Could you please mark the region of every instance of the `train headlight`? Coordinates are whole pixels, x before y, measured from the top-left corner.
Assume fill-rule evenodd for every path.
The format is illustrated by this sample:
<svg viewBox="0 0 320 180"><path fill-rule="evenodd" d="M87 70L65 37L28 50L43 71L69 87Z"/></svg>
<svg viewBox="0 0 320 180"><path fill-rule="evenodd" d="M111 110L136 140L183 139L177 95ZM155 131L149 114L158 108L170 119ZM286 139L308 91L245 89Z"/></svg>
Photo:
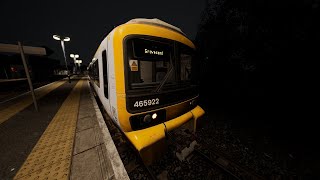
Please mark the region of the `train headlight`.
<svg viewBox="0 0 320 180"><path fill-rule="evenodd" d="M193 106L195 106L197 104L197 100L195 99L191 101L190 100L190 105Z"/></svg>
<svg viewBox="0 0 320 180"><path fill-rule="evenodd" d="M152 115L152 119L156 119L157 117L157 113L153 113Z"/></svg>
<svg viewBox="0 0 320 180"><path fill-rule="evenodd" d="M136 115L131 116L129 120L130 120L130 124L132 128L133 131L138 130L146 128L162 123L166 121L166 110L164 109L155 111L152 112L144 113Z"/></svg>
<svg viewBox="0 0 320 180"><path fill-rule="evenodd" d="M147 123L151 122L151 115L148 114L144 116L143 121L143 122Z"/></svg>

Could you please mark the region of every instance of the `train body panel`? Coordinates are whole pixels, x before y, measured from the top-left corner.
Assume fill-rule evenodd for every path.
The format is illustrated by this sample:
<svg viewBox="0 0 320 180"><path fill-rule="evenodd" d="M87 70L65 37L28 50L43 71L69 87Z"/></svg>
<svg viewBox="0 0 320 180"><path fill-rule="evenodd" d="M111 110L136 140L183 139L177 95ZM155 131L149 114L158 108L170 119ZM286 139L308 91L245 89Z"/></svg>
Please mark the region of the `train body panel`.
<svg viewBox="0 0 320 180"><path fill-rule="evenodd" d="M109 115L115 123L119 125L118 121L117 110L117 104L116 87L114 65L114 57L112 36L107 36L101 43L94 56L93 60L90 65L94 72L90 74L90 82L102 104L104 108Z"/></svg>
<svg viewBox="0 0 320 180"><path fill-rule="evenodd" d="M114 60L114 55L113 32L112 33L111 31L110 36L106 37L108 38L108 46L110 50L109 52L108 50L108 59L110 59L108 68L109 67L108 71L110 75L109 78L110 99L111 113L111 117L114 122L119 126L121 125L119 123L117 99L116 87L117 81L116 83L115 69L116 71Z"/></svg>
<svg viewBox="0 0 320 180"><path fill-rule="evenodd" d="M111 118L126 135L128 138L139 151L156 142L165 136L165 131L174 129L189 121L196 123L197 119L202 116L204 112L201 107L197 105L198 91L197 86L192 79L194 76L192 71L195 46L179 29L165 23L159 23L159 20L148 20L143 22L131 21L115 28L104 38L96 52L93 60L89 66L90 81L104 108Z"/></svg>
<svg viewBox="0 0 320 180"><path fill-rule="evenodd" d="M114 45L115 57L114 55L115 62L116 78L116 82L122 82L115 85L117 86L116 90L117 94L118 110L120 125L126 133L128 131L133 131L130 125L129 118L133 115L130 113L128 113L126 106L125 86L124 67L124 51L123 53L124 46L124 42L123 44L124 39L130 35L145 35L155 37L160 37L168 39L173 40L186 44L192 48L195 48L194 44L191 41L181 34L167 29L150 25L142 24L132 24L126 25L127 24L119 26L115 29L113 34L114 40Z"/></svg>

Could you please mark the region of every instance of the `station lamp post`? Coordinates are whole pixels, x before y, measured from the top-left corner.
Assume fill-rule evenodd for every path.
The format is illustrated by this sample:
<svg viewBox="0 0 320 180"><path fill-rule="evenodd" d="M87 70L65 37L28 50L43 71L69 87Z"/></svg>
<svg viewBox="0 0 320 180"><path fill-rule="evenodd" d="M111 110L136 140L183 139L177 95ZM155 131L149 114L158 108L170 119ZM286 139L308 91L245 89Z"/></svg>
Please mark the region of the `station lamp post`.
<svg viewBox="0 0 320 180"><path fill-rule="evenodd" d="M76 59L80 57L79 56L78 54L70 54L70 57L73 58L74 62L74 67L75 69L73 70L77 72Z"/></svg>
<svg viewBox="0 0 320 180"><path fill-rule="evenodd" d="M71 83L70 76L67 63L65 52L65 49L64 42L66 42L70 41L70 38L68 37L66 37L58 35L53 35L53 39L57 40L61 42L61 46L62 48L65 61L66 68L67 70L67 74L69 82L70 83Z"/></svg>
<svg viewBox="0 0 320 180"><path fill-rule="evenodd" d="M76 60L75 63L78 64L79 68L79 71L81 71L80 67L82 62L82 60Z"/></svg>

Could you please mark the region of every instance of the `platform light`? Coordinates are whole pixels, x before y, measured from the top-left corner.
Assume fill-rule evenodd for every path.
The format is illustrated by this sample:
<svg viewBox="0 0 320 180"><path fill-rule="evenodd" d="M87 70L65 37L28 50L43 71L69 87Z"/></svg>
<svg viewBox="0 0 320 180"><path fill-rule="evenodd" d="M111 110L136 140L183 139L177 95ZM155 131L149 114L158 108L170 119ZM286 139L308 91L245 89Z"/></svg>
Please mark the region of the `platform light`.
<svg viewBox="0 0 320 180"><path fill-rule="evenodd" d="M71 40L70 37L62 37L58 35L53 35L53 39L60 41L64 41L67 42Z"/></svg>
<svg viewBox="0 0 320 180"><path fill-rule="evenodd" d="M66 37L62 40L67 42L70 41L70 37Z"/></svg>
<svg viewBox="0 0 320 180"><path fill-rule="evenodd" d="M72 59L73 57L75 61L76 58L79 58L79 55L77 54L70 54L70 56Z"/></svg>
<svg viewBox="0 0 320 180"><path fill-rule="evenodd" d="M62 40L59 38L61 37L57 35L53 35L53 39L61 41L59 40Z"/></svg>
<svg viewBox="0 0 320 180"><path fill-rule="evenodd" d="M65 47L64 42L70 41L70 37L63 36L57 35L56 34L52 36L53 38L54 39L58 41L60 41L63 52L65 63L68 77L69 83L71 83L69 70L68 69L68 65L65 53Z"/></svg>
<svg viewBox="0 0 320 180"><path fill-rule="evenodd" d="M79 55L77 54L70 54L70 56L74 61L74 71L73 69L74 73L77 73L78 72L78 68L76 64L77 62L77 58L79 58Z"/></svg>

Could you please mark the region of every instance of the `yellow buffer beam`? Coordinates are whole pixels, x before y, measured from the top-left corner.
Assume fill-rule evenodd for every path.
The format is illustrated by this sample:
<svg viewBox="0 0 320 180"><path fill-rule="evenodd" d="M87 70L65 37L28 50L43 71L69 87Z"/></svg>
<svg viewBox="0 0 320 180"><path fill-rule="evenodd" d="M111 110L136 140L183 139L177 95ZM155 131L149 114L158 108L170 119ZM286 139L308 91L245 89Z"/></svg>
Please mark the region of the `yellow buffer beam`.
<svg viewBox="0 0 320 180"><path fill-rule="evenodd" d="M129 132L124 133L138 151L141 151L142 149L147 147L151 145L165 137L165 131L171 131L179 127L185 123L191 120L193 120L195 124L198 118L204 115L204 110L199 106L196 107L190 111L178 117L161 124L159 124L155 126L141 130Z"/></svg>

